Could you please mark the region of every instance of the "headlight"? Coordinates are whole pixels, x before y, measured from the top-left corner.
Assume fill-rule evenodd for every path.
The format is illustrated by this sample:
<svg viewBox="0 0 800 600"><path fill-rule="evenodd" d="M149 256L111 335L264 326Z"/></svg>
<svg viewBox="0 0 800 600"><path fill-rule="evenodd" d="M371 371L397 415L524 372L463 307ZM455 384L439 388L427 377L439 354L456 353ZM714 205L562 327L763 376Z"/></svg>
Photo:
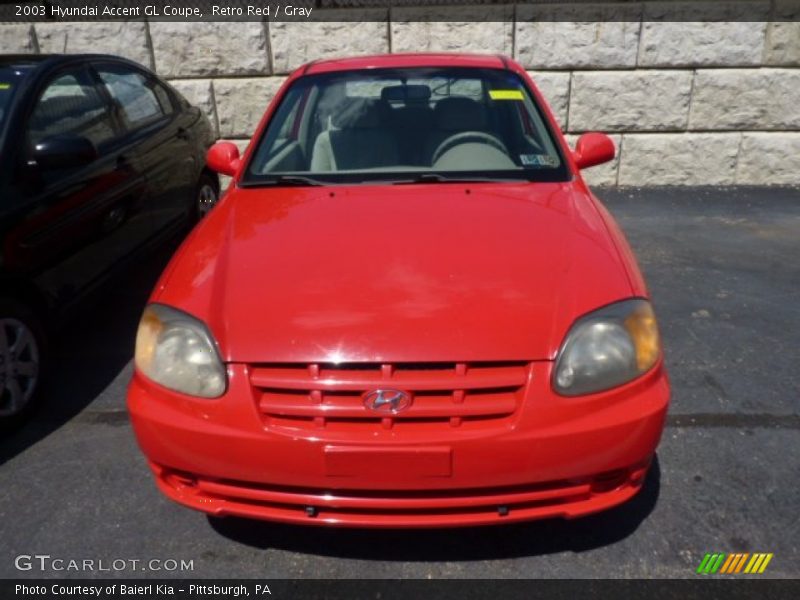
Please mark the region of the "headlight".
<svg viewBox="0 0 800 600"><path fill-rule="evenodd" d="M181 311L159 304L151 304L146 308L140 321L136 341L135 364L142 374L167 388L193 396L212 398L222 395L226 388L225 369L217 351L216 345L209 331L201 321Z"/></svg>
<svg viewBox="0 0 800 600"><path fill-rule="evenodd" d="M649 370L656 362L660 353L660 343L656 320L650 303L640 299L630 299L602 308L580 319L574 324L564 340L557 358L553 380L553 387L559 394L571 396L601 391L626 383Z"/></svg>

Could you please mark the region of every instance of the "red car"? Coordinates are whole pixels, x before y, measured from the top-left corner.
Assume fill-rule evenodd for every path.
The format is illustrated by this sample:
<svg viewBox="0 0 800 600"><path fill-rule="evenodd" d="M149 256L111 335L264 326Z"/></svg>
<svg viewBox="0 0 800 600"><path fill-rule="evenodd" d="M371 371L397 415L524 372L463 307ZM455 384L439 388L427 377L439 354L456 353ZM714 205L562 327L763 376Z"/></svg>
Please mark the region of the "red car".
<svg viewBox="0 0 800 600"><path fill-rule="evenodd" d="M243 158L232 143L219 142L208 153L208 166L233 178L227 193L179 249L157 285L140 323L128 405L135 433L164 494L183 505L218 516L233 515L293 523L375 527L433 527L504 523L549 517L577 517L610 508L633 497L641 487L661 435L670 395L656 322L642 277L622 232L584 182L579 170L614 158L614 144L604 134L585 133L571 152L540 92L520 65L504 57L430 54L364 57L308 63L290 76L271 103Z"/></svg>

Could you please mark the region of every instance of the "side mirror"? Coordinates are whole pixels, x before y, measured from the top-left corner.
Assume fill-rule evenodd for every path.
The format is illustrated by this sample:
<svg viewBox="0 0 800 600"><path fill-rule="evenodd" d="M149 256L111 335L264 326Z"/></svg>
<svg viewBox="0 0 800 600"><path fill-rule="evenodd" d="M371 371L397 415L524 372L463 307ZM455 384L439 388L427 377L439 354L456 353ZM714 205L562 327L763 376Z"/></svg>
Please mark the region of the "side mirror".
<svg viewBox="0 0 800 600"><path fill-rule="evenodd" d="M241 164L241 161L238 147L233 142L217 142L208 150L207 157L207 164L209 168L218 173L223 175L232 176L237 172Z"/></svg>
<svg viewBox="0 0 800 600"><path fill-rule="evenodd" d="M87 165L97 159L98 155L96 147L88 138L79 135L62 134L45 137L34 145L31 157L40 169L50 169L73 168Z"/></svg>
<svg viewBox="0 0 800 600"><path fill-rule="evenodd" d="M611 161L615 155L615 147L613 142L610 137L605 134L593 132L583 134L578 138L573 156L579 169L583 169Z"/></svg>

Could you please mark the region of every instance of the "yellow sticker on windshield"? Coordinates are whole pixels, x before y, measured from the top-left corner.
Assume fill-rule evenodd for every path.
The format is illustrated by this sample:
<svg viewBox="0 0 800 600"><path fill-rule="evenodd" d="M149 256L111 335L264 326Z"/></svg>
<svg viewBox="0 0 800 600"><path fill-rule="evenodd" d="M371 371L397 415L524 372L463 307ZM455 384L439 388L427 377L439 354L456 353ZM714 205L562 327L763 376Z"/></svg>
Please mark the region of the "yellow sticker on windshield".
<svg viewBox="0 0 800 600"><path fill-rule="evenodd" d="M524 99L522 91L517 89L511 89L509 90L489 90L489 95L492 100L520 100L520 101Z"/></svg>
<svg viewBox="0 0 800 600"><path fill-rule="evenodd" d="M7 90L11 88L11 84L7 83L0 83L0 90Z"/></svg>

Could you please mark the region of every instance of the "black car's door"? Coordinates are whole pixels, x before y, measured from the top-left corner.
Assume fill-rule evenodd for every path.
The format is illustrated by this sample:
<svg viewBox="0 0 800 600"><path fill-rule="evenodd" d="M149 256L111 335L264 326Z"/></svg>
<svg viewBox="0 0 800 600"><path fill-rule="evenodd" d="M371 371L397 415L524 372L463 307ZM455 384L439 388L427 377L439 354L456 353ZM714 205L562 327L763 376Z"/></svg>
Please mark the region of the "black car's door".
<svg viewBox="0 0 800 600"><path fill-rule="evenodd" d="M7 202L14 207L13 223L5 232L2 251L3 270L32 279L60 305L64 306L98 280L153 233L152 216L145 213L143 199L145 180L136 156L130 153L120 144L122 131L96 78L86 66L72 66L54 73L40 85L25 113L15 116L26 120L17 145L17 168L8 188ZM96 159L67 167L37 164L33 148L56 136L80 136L91 141L97 150Z"/></svg>
<svg viewBox="0 0 800 600"><path fill-rule="evenodd" d="M126 64L97 62L94 66L98 75L115 103L122 123L128 132L127 136L141 161L147 177L148 186L147 201L154 218L156 228L162 230L185 223L192 205L197 175L200 170L187 124L183 122L182 108L174 104L170 93L151 74Z"/></svg>

